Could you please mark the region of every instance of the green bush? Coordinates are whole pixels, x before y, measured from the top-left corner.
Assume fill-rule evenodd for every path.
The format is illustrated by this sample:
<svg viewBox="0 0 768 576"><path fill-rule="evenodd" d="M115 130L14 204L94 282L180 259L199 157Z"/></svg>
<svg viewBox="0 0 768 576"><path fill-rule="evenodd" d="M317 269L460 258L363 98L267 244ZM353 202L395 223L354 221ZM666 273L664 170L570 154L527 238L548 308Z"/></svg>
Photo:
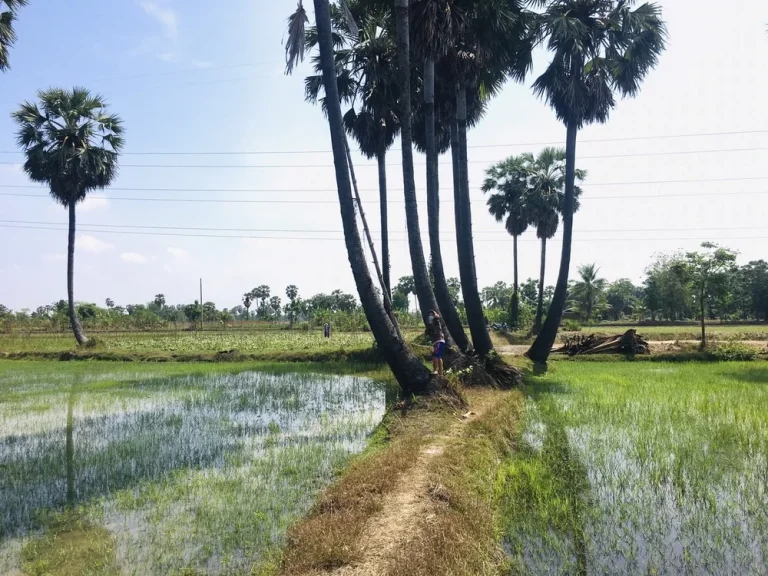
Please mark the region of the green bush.
<svg viewBox="0 0 768 576"><path fill-rule="evenodd" d="M754 360L757 356L757 351L749 345L738 342L727 342L716 346L709 352L716 360L725 361L747 361Z"/></svg>
<svg viewBox="0 0 768 576"><path fill-rule="evenodd" d="M578 332L582 330L582 326L579 322L575 320L570 319L562 322L561 325L562 330L567 331Z"/></svg>

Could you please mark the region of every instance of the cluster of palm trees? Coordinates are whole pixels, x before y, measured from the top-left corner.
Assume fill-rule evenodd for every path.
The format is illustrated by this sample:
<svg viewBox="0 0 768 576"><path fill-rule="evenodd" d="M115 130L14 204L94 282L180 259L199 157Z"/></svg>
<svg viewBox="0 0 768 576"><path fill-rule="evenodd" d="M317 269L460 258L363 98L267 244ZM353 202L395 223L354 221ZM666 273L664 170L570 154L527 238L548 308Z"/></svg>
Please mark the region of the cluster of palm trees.
<svg viewBox="0 0 768 576"><path fill-rule="evenodd" d="M518 239L531 225L536 228L537 237L541 240L541 261L536 313L533 330L536 335L540 332L543 317L544 283L546 264L546 244L556 233L564 207L565 197L565 165L566 151L562 148L545 147L536 157L531 153L510 157L490 167L487 171L482 190L487 193L492 192L487 201L489 212L499 222L504 222L506 230L513 238L513 261L514 275L510 318L512 327L516 329L519 325ZM574 212L578 210L578 199L581 194L581 188L574 185ZM575 175L577 181L582 182L586 176L586 171L577 169Z"/></svg>
<svg viewBox="0 0 768 576"><path fill-rule="evenodd" d="M528 355L535 361L546 361L556 336L566 299L573 224L579 174L575 167L577 133L587 123L607 121L617 95L635 96L644 77L655 65L665 43L666 31L659 6L648 2L633 9L632 0L338 0L314 0L315 26L305 30L308 19L301 0L290 19L286 54L289 74L307 50L312 51L315 75L306 80L307 98L321 103L329 123L341 212L349 258L362 304L379 345L405 391L417 391L428 385L429 376L401 339L394 317L387 312L389 288L387 232L383 233L381 250L384 273L379 274L384 298L380 302L364 258L357 223L358 210L352 192L354 174L346 134L352 136L366 156L377 158L383 175L387 148L400 132L408 239L416 293L421 311L440 310L454 343L465 353L472 348L483 359L491 356L493 347L487 331L477 284L468 180L467 129L481 120L487 103L508 80L523 81L531 70L533 47L543 43L553 55L550 63L533 84L534 93L547 100L566 127L566 151L550 151L550 171L541 170L540 179L530 174L537 159L525 159L526 186L538 189L537 200L527 193L529 216L513 215L502 193L499 210L515 238L523 225L535 224L541 239L550 239L562 218L564 234L560 270L550 310ZM458 263L471 340L465 334L448 293L439 241L439 155L451 149ZM430 249L434 273L434 291L431 285L420 235L414 179L413 144L427 155L427 200ZM382 230L386 230L386 178L381 177Z"/></svg>

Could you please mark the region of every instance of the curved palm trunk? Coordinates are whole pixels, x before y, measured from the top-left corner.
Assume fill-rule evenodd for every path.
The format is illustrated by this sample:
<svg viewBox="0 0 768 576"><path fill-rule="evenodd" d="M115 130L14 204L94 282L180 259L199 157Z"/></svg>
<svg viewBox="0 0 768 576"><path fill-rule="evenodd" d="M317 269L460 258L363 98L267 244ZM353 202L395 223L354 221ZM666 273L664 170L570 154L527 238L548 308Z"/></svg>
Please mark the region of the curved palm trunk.
<svg viewBox="0 0 768 576"><path fill-rule="evenodd" d="M481 357L485 357L493 348L488 331L478 290L472 234L471 209L469 198L469 182L468 177L466 88L461 84L457 91L457 102L456 111L458 136L457 140L458 150L458 179L454 178L458 185L455 195L456 204L457 246L462 293L464 298L468 322L475 350Z"/></svg>
<svg viewBox="0 0 768 576"><path fill-rule="evenodd" d="M541 330L541 326L543 315L543 300L545 276L546 258L546 247L547 239L542 237L541 242L541 251L540 274L538 291L537 308L534 326L534 334L539 334Z"/></svg>
<svg viewBox="0 0 768 576"><path fill-rule="evenodd" d="M386 291L391 301L390 255L389 254L388 229L387 187L386 174L386 146L381 146L377 155L380 201L380 208L382 259L382 273Z"/></svg>
<svg viewBox="0 0 768 576"><path fill-rule="evenodd" d="M434 61L428 58L425 62L424 82L426 131L427 180L427 202L430 249L432 258L432 265L435 287L435 296L443 318L450 334L461 351L466 352L469 347L469 341L466 335L448 289L442 258L439 234L439 182L438 159L435 136Z"/></svg>
<svg viewBox="0 0 768 576"><path fill-rule="evenodd" d="M336 79L330 16L328 0L314 0L314 4L319 48L327 100L327 111L341 214L348 257L364 312L378 345L404 393L422 393L428 390L431 380L431 375L425 366L407 347L397 332L376 293L365 259L356 220L355 206L352 194L345 150L346 142Z"/></svg>
<svg viewBox="0 0 768 576"><path fill-rule="evenodd" d="M69 209L68 255L67 262L67 274L68 308L71 327L78 344L81 345L88 341L78 320L74 304L74 261L75 239L76 221L75 204L70 202Z"/></svg>
<svg viewBox="0 0 768 576"><path fill-rule="evenodd" d="M426 327L429 310L439 309L430 281L421 239L414 175L411 110L409 22L409 0L395 0L397 33L398 73L401 93L400 102L401 140L405 204L409 249L411 260L416 294L423 319ZM446 343L450 346L454 342L448 342L450 336L446 334Z"/></svg>
<svg viewBox="0 0 768 576"><path fill-rule="evenodd" d="M519 293L518 254L518 236L514 235L513 238L513 266L514 270L513 275L513 292L511 306L511 321L512 327L516 329L519 325Z"/></svg>
<svg viewBox="0 0 768 576"><path fill-rule="evenodd" d="M547 316L541 331L526 355L535 362L546 362L554 344L566 302L571 252L573 224L575 173L575 160L578 129L577 124L571 121L567 125L566 158L566 171L565 194L563 212L563 239L562 252L559 272L554 294Z"/></svg>

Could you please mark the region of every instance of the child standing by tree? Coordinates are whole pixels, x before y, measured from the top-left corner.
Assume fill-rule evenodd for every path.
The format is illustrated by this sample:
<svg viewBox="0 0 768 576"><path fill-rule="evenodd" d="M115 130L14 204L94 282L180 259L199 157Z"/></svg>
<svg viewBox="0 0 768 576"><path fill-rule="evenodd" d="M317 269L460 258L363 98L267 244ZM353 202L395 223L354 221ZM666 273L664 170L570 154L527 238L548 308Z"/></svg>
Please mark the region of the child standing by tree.
<svg viewBox="0 0 768 576"><path fill-rule="evenodd" d="M441 323L442 321L440 316L436 311L432 310L428 314L429 330L433 344L433 374L443 376L443 357L445 346L445 338Z"/></svg>

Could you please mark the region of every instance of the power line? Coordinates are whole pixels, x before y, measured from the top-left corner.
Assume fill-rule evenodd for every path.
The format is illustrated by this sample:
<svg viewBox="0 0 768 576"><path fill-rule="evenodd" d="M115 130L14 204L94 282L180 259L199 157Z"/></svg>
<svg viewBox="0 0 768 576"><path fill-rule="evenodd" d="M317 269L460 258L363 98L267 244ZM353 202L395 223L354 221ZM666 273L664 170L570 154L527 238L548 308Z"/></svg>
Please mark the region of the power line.
<svg viewBox="0 0 768 576"><path fill-rule="evenodd" d="M149 232L106 230L80 230L80 232L94 232L110 234L182 237L197 238L212 238L281 240L304 241L332 241L343 242L345 238L317 237L264 236L223 235L211 234L193 234ZM708 237L693 237L661 238L657 240L674 241L727 240L747 240L768 239L768 236L764 237L755 236L714 238ZM630 241L636 242L641 241L656 240L652 238L574 238L573 242L607 242ZM65 232L67 227L53 228L49 227L14 225L0 225L0 228L50 231ZM507 243L510 239L478 239L477 243ZM539 242L539 239L519 239L524 242ZM405 238L400 239L394 238L391 242L408 242ZM552 239L551 241L557 242L561 239Z"/></svg>
<svg viewBox="0 0 768 576"><path fill-rule="evenodd" d="M231 204L274 204L305 205L310 204L325 205L338 205L338 200L292 200L270 199L259 200L239 199L203 199L181 198L145 198L108 196L103 198L112 201L153 202L186 203ZM647 195L607 196L585 197L579 201L600 200L656 199L683 198L719 197L724 198L742 195L761 195L768 194L768 191L737 191L726 193L703 193ZM0 193L0 197L41 198L51 198L47 194ZM379 204L379 199L366 199L362 201L367 204ZM387 204L404 204L404 200L388 200ZM453 199L445 199L440 202L446 204L453 204Z"/></svg>
<svg viewBox="0 0 768 576"><path fill-rule="evenodd" d="M161 152L125 152L120 155L127 156L174 156L221 155L225 156L248 155L284 155L307 154L329 154L333 151L329 149L321 150L288 150L280 151L276 150L254 151L220 151L204 152L200 151L186 152L177 151ZM662 135L639 136L580 140L578 144L613 142L619 142L639 140L655 140L723 136L761 134L768 133L768 130L747 130L743 131L710 132ZM558 145L563 145L563 140L558 141L469 145L467 146L472 149L535 146ZM0 154L23 154L19 151L0 151ZM390 151L396 151L400 148L394 148Z"/></svg>
<svg viewBox="0 0 768 576"><path fill-rule="evenodd" d="M109 224L85 223L81 222L78 226L109 228L164 230L205 231L251 232L268 233L342 233L342 229L331 229L327 230L315 229L275 229L253 228L238 228L163 226L141 225ZM647 228L629 229L625 228L611 229L601 229L579 230L583 232L617 233L622 232L675 232L709 230L723 231L728 230L768 230L768 225L762 226L711 227L689 228ZM12 220L0 220L0 224L42 225L51 226L67 226L67 223L59 222ZM474 229L473 233L509 235L505 229L494 230L480 230ZM453 234L455 230L446 229L441 232ZM400 231L392 230L389 234L400 233ZM380 233L379 229L370 231L374 233Z"/></svg>
<svg viewBox="0 0 768 576"><path fill-rule="evenodd" d="M232 189L222 188L192 188L110 187L109 191L162 192L194 192L214 194L225 192L230 193L337 193L337 189L252 189L236 188ZM606 182L589 183L584 187L624 186L692 183L728 182L768 180L768 176L757 176L755 177L737 177L715 178L670 180L642 181ZM37 185L24 185L0 184L0 189L33 189L44 190L44 187ZM359 192L380 192L376 188L360 188ZM402 192L404 189L387 187L389 192ZM480 190L474 187L475 192Z"/></svg>
<svg viewBox="0 0 768 576"><path fill-rule="evenodd" d="M189 169L307 169L334 169L332 162L322 164L272 164L247 165L175 164L120 164L120 168ZM751 148L701 150L621 154L586 156L579 156L579 160L649 157L708 154L715 153L748 152L768 150L768 147L755 147ZM468 164L495 164L505 159L501 159L476 160L468 161ZM357 163L354 168L378 168L378 164L370 163ZM0 162L0 165L17 165L18 162ZM413 166L426 166L425 162L415 162ZM391 163L387 165L395 168L403 165L401 164Z"/></svg>

